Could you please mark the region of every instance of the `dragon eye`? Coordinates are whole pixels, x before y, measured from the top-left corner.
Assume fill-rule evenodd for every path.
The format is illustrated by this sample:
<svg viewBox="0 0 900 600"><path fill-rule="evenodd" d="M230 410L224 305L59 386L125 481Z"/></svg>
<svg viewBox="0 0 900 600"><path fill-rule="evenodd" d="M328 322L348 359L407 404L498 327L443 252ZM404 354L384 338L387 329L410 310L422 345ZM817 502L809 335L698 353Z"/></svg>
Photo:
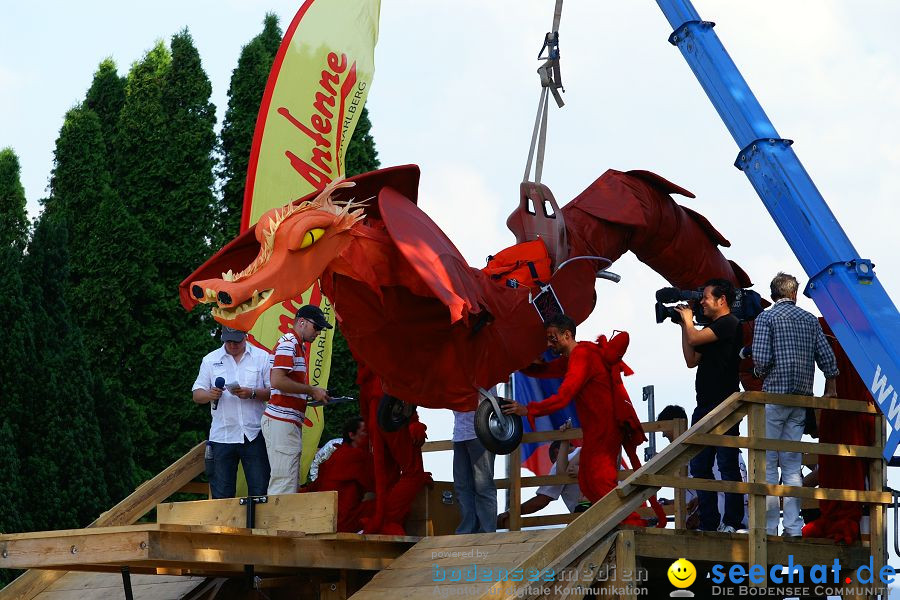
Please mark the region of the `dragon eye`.
<svg viewBox="0 0 900 600"><path fill-rule="evenodd" d="M306 248L312 245L320 239L324 235L325 231L323 228L313 228L305 233L302 242L298 248L302 249Z"/></svg>

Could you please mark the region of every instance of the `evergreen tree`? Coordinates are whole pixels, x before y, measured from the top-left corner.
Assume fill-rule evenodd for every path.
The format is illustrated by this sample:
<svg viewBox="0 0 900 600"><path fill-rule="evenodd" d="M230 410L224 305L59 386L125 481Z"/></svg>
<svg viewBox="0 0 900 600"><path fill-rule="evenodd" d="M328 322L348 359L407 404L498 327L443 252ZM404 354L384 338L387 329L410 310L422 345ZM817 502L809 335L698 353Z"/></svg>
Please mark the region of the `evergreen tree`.
<svg viewBox="0 0 900 600"><path fill-rule="evenodd" d="M136 460L149 473L158 473L204 437L208 426L205 415L190 401L190 390L200 358L207 352L215 325L206 311L198 310L187 314L178 304L177 287L181 279L205 260L222 241L217 234L217 208L213 187L215 110L210 101L211 87L189 34L185 30L173 36L171 54L159 43L128 74L125 103L120 114L116 144L116 188L127 210L133 214L146 234L139 241L139 265L154 264L155 270L141 273L140 295L134 308L141 340L129 353L127 369L131 378L128 385L148 395L138 406L148 427L135 433Z"/></svg>
<svg viewBox="0 0 900 600"><path fill-rule="evenodd" d="M133 65L126 78L125 99L117 121L111 169L115 188L126 207L141 221L151 239L159 235L159 224L149 223L145 216L164 200L165 170L167 166L166 155L171 149L167 126L169 116L165 114L162 104L162 96L165 79L171 64L171 55L161 40L141 60Z"/></svg>
<svg viewBox="0 0 900 600"><path fill-rule="evenodd" d="M125 79L118 75L115 63L110 57L100 63L86 96L85 107L96 113L99 118L104 142L108 156L112 156L113 142L116 135L118 118L125 101Z"/></svg>
<svg viewBox="0 0 900 600"><path fill-rule="evenodd" d="M154 271L153 267L141 267L142 257L134 248L148 247L139 223L125 211L112 189L100 119L92 110L79 105L68 112L56 144L54 169L51 179L51 196L45 205L45 217L53 215L66 227L69 244L69 280L66 288L67 302L76 323L85 334L88 367L95 377L92 392L103 437L106 485L111 497L117 501L132 491L135 481L131 428L142 427L135 398L124 397L123 391L134 389L122 384L132 377L121 365L122 358L142 340L131 308L137 303L134 284Z"/></svg>
<svg viewBox="0 0 900 600"><path fill-rule="evenodd" d="M221 134L221 168L218 175L222 180L222 229L226 240L238 235L243 206L247 172L256 122L268 77L282 38L276 15L270 13L265 16L263 31L242 48L237 67L233 71L228 95L229 99Z"/></svg>
<svg viewBox="0 0 900 600"><path fill-rule="evenodd" d="M18 435L29 406L29 391L34 389L33 382L27 377L24 367L28 365L31 354L30 337L30 306L23 300L24 292L21 277L22 255L28 235L28 227L25 209L26 199L20 180L18 159L13 151L9 148L0 151L0 314L5 315L0 321L0 337L4 345L4 360L0 362L0 380L5 385L0 404L0 465L3 465L0 480L0 492L6 500L0 510L0 532L10 533L27 530L30 524L22 494L22 476ZM0 586L14 577L14 572L0 570Z"/></svg>
<svg viewBox="0 0 900 600"><path fill-rule="evenodd" d="M20 180L20 167L18 158L11 148L0 149L0 247L13 246L21 252L25 246L28 234L28 227L25 192Z"/></svg>
<svg viewBox="0 0 900 600"><path fill-rule="evenodd" d="M364 107L362 111L349 143L345 159L346 173L348 177L378 169L380 165L374 139L370 132L372 126L369 117L367 108Z"/></svg>
<svg viewBox="0 0 900 600"><path fill-rule="evenodd" d="M34 521L31 525L40 529L84 527L110 505L103 473L105 468L103 448L92 392L96 388L89 368L81 332L66 304L68 273L67 238L65 225L51 215L43 215L36 225L24 264L23 277L26 298L33 312L32 329L35 347L33 358L28 367L36 384L32 389L38 392L30 404L26 419L27 426L20 429L24 450L20 454L28 476L24 482L26 501Z"/></svg>

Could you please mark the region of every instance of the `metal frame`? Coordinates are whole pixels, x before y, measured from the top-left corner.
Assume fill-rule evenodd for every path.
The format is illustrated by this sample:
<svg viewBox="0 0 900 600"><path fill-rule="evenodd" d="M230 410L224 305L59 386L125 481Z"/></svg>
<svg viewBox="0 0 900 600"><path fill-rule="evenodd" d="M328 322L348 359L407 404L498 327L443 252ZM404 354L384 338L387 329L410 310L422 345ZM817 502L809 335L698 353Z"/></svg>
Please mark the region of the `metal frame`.
<svg viewBox="0 0 900 600"><path fill-rule="evenodd" d="M875 275L871 261L860 257L791 147L792 141L780 136L713 30L714 23L702 20L689 0L656 0L673 29L669 41L678 47L740 149L735 165L745 173L809 277L810 282L805 292L816 304L862 378L869 386L882 412L889 420L891 433L884 446L884 456L889 460L900 442L900 404L896 390L900 390L900 359L898 345L900 338L900 314Z"/></svg>

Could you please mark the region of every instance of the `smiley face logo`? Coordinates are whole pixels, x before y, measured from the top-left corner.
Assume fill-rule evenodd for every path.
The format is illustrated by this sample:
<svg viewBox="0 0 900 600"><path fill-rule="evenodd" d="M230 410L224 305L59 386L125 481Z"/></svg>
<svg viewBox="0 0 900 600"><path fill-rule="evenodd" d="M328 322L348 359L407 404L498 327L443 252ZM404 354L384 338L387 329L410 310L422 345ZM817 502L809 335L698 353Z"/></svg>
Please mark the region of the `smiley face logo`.
<svg viewBox="0 0 900 600"><path fill-rule="evenodd" d="M696 569L691 562L684 558L680 558L671 564L667 572L668 578L670 582L674 587L683 589L688 587L694 583L697 574Z"/></svg>

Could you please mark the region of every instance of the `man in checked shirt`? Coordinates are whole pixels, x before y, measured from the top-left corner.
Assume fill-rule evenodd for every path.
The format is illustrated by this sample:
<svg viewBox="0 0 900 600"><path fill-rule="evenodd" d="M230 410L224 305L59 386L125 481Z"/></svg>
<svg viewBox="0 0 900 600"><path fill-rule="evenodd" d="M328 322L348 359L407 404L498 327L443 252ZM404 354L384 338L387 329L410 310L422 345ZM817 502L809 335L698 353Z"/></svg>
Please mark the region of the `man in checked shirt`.
<svg viewBox="0 0 900 600"><path fill-rule="evenodd" d="M757 317L753 336L752 351L756 375L763 379L763 392L813 396L814 362L824 374L826 378L824 397L836 397L836 378L839 373L834 355L815 316L796 306L798 282L794 276L780 272L770 283L771 295L774 305ZM805 408L767 404L766 409L767 438L799 441L803 435L806 412ZM767 483L779 484L778 469L780 465L782 485L801 486L801 453L766 451ZM800 514L800 500L795 497L785 497L783 524L785 537L800 537L803 524ZM779 497L768 496L767 501L767 534L777 535L779 516Z"/></svg>

